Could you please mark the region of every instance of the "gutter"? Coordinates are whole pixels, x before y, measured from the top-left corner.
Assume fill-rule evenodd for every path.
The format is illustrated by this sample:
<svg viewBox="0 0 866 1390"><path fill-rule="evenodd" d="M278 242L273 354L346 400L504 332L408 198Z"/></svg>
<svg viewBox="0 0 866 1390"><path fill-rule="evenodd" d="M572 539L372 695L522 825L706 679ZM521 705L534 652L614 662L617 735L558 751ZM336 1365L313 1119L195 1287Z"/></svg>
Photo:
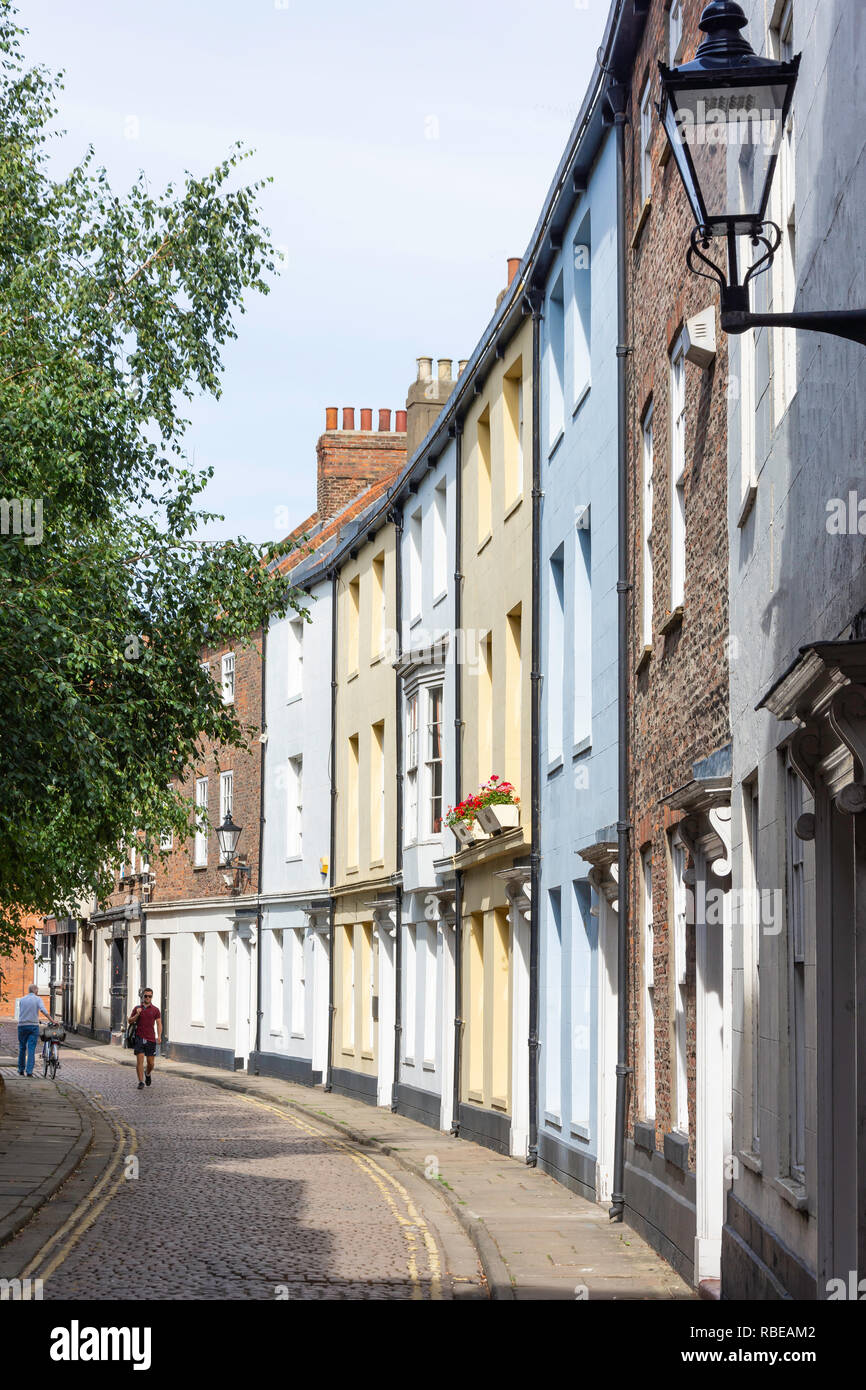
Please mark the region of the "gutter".
<svg viewBox="0 0 866 1390"><path fill-rule="evenodd" d="M333 1038L335 1003L335 924L336 902L333 892L335 877L334 857L336 842L336 710L337 610L337 569L331 569L331 670L330 797L329 858L328 862L330 899L329 904L329 979L328 1002L327 1064L324 1089L327 1093L332 1090L333 1054Z"/></svg>
<svg viewBox="0 0 866 1390"><path fill-rule="evenodd" d="M256 1062L255 1075L259 1074L258 1060L261 1050L262 994L262 960L263 954L261 892L262 892L265 819L266 724L266 687L268 623L262 623L262 634L260 741L260 802L256 916L256 1014L255 1047Z"/></svg>
<svg viewBox="0 0 866 1390"><path fill-rule="evenodd" d="M462 1014L463 981L462 918L463 870L457 868L455 878L455 962L454 1033L453 1084L451 1134L457 1138L460 1128L460 1103L463 1019ZM455 519L454 630L456 635L461 632L462 618L462 580L461 564L462 544L462 420L457 419L453 427L455 446ZM454 739L455 807L461 799L462 773L462 702L461 663L458 658L455 643L454 666Z"/></svg>
<svg viewBox="0 0 866 1390"><path fill-rule="evenodd" d="M538 1159L539 981L540 913L540 876L541 840L539 747L540 737L541 668L540 649L540 589L541 505L543 493L541 487L541 355L540 344L542 312L540 293L530 299L532 318L532 428L531 623L531 827L530 878L531 885L529 983L529 1069L528 1088L529 1126L527 1163L534 1168Z"/></svg>
<svg viewBox="0 0 866 1390"><path fill-rule="evenodd" d="M394 1054L391 1111L396 1112L398 1104L402 1026L402 976L403 954L402 924L403 816L403 757L402 678L395 672L396 810L395 897L396 901ZM395 591L396 621L396 653L398 662L402 656L403 554L402 549L404 523L402 507L396 506L391 514L395 532Z"/></svg>

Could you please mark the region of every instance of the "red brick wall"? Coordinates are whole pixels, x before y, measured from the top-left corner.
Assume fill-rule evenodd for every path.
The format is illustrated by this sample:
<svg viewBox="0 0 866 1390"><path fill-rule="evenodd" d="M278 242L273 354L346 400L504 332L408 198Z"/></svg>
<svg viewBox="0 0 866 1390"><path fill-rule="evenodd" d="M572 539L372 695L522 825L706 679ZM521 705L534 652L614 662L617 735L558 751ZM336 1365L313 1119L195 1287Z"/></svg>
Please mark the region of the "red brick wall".
<svg viewBox="0 0 866 1390"><path fill-rule="evenodd" d="M658 96L657 60L668 61L667 11L661 0L653 0L633 76L629 124L626 135L629 302L629 558L632 589L629 651L630 791L633 830L629 883L630 959L630 1061L633 1068L629 1121L644 1117L643 1084L642 964L639 883L640 849L652 844L653 882L657 1146L674 1124L674 976L668 833L680 817L657 804L692 777L692 765L729 740L728 681L726 648L728 565L726 494L727 462L727 342L717 323L717 355L709 371L686 363L686 576L683 623L661 634L670 601L670 515L671 511L669 349L685 319L718 301L718 290L686 269L685 260L692 220L673 158L659 164L666 141L655 113L651 207L643 212L640 179L640 98L647 73L652 75L654 101ZM650 657L637 671L643 650L641 586L643 473L641 421L650 393L654 404L653 589L653 643ZM687 964L690 1163L694 1162L695 1110L694 928L687 929ZM694 55L703 0L686 0L684 29L686 58Z"/></svg>
<svg viewBox="0 0 866 1390"><path fill-rule="evenodd" d="M324 520L336 514L369 485L392 474L404 464L406 457L406 434L365 431L327 431L320 436L317 446L318 471L317 486L317 506L319 517Z"/></svg>
<svg viewBox="0 0 866 1390"><path fill-rule="evenodd" d="M10 956L0 959L0 967L3 977L0 983L0 1019L10 1019L14 1017L15 1001L28 992L29 985L34 981L34 970L35 956L22 950L17 951ZM42 924L41 917L29 917L24 919L30 944L34 943L35 932ZM41 998L44 1006L48 1008L48 996L43 994Z"/></svg>

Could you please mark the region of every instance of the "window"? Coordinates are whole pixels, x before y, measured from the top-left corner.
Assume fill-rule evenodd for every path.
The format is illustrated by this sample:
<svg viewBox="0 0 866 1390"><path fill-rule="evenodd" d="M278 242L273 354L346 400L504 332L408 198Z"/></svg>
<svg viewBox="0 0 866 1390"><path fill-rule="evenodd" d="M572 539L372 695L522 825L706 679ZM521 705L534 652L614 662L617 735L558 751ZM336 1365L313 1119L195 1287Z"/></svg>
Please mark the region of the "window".
<svg viewBox="0 0 866 1390"><path fill-rule="evenodd" d="M419 751L418 747L419 727L418 721L419 697L417 692L408 697L406 715L406 768L407 790L405 819L406 825L406 844L412 844L418 839L418 771Z"/></svg>
<svg viewBox="0 0 866 1390"><path fill-rule="evenodd" d="M194 846L194 865L200 867L207 864L208 835L206 816L208 801L208 778L196 779L195 790L195 800L196 808Z"/></svg>
<svg viewBox="0 0 866 1390"><path fill-rule="evenodd" d="M195 933L192 938L193 952L192 979L192 1019L197 1022L203 1022L205 1018L205 937L203 933Z"/></svg>
<svg viewBox="0 0 866 1390"><path fill-rule="evenodd" d="M490 414L488 406L479 418L477 426L476 466L477 470L477 503L478 507L477 530L477 542L480 547L492 533L492 473L491 450Z"/></svg>
<svg viewBox="0 0 866 1390"><path fill-rule="evenodd" d="M643 500L642 523L643 540L642 551L642 644L644 648L651 647L653 635L653 560L652 537L653 502L653 408L651 403L644 416L642 428L643 478Z"/></svg>
<svg viewBox="0 0 866 1390"><path fill-rule="evenodd" d="M586 526L576 530L575 552L574 639L575 664L574 677L574 716L573 739L575 746L580 746L592 736L592 673L593 667L591 530Z"/></svg>
<svg viewBox="0 0 866 1390"><path fill-rule="evenodd" d="M382 655L386 648L386 600L385 577L385 555L382 553L373 559L371 569L373 593L371 615L371 656L374 660Z"/></svg>
<svg viewBox="0 0 866 1390"><path fill-rule="evenodd" d="M348 867L357 869L360 858L359 793L359 737L356 733L348 739L347 830L346 840L348 857Z"/></svg>
<svg viewBox="0 0 866 1390"><path fill-rule="evenodd" d="M740 360L740 404L739 409L741 473L741 522L745 521L757 489L756 447L756 335L754 330L748 330L738 337Z"/></svg>
<svg viewBox="0 0 866 1390"><path fill-rule="evenodd" d="M681 62L683 47L683 0L672 0L670 7L668 19L668 66L673 66Z"/></svg>
<svg viewBox="0 0 866 1390"><path fill-rule="evenodd" d="M303 659L304 619L296 618L289 621L288 626L288 654L287 695L289 700L294 700L301 696L303 691Z"/></svg>
<svg viewBox="0 0 866 1390"><path fill-rule="evenodd" d="M507 615L505 635L505 689L504 694L505 716L505 749L502 771L506 779L519 787L521 777L523 676L522 649L522 606L518 605Z"/></svg>
<svg viewBox="0 0 866 1390"><path fill-rule="evenodd" d="M357 673L359 666L359 638L360 616L360 577L356 576L348 583L348 612L347 653L348 675Z"/></svg>
<svg viewBox="0 0 866 1390"><path fill-rule="evenodd" d="M437 974L437 945L438 935L436 923L427 923L425 929L426 947L425 952L423 1054L424 1064L428 1067L435 1066L436 1044L436 996Z"/></svg>
<svg viewBox="0 0 866 1390"><path fill-rule="evenodd" d="M287 800L287 825L288 829L287 856L291 858L300 858L303 850L303 760L301 755L288 759Z"/></svg>
<svg viewBox="0 0 866 1390"><path fill-rule="evenodd" d="M170 851L173 847L173 832L169 830L160 834L160 849L164 851Z"/></svg>
<svg viewBox="0 0 866 1390"><path fill-rule="evenodd" d="M446 593L448 585L447 568L447 500L446 483L444 479L434 490L432 519L433 523L433 598L434 602Z"/></svg>
<svg viewBox="0 0 866 1390"><path fill-rule="evenodd" d="M751 1075L750 1135L747 1140L754 1155L760 1153L760 1070L759 1066L760 1046L760 913L761 897L759 867L759 805L757 776L751 780L743 783L743 835L744 885L747 903L744 966L745 978L744 983Z"/></svg>
<svg viewBox="0 0 866 1390"><path fill-rule="evenodd" d="M355 1044L356 972L355 926L350 924L343 928L341 1021L342 1025L342 1051L353 1052Z"/></svg>
<svg viewBox="0 0 866 1390"><path fill-rule="evenodd" d="M493 658L492 633L487 633L480 643L479 662L478 719L478 779L479 785L486 781L491 774L493 751Z"/></svg>
<svg viewBox="0 0 866 1390"><path fill-rule="evenodd" d="M429 802L427 833L440 834L442 826L442 720L443 689L440 685L430 688L427 693L428 703L427 750L427 783Z"/></svg>
<svg viewBox="0 0 866 1390"><path fill-rule="evenodd" d="M283 1010L284 992L283 959L284 955L283 934L282 930L274 930L270 933L271 939L270 966L270 1030L272 1034L283 1032Z"/></svg>
<svg viewBox="0 0 866 1390"><path fill-rule="evenodd" d="M222 658L222 682L221 686L223 704L235 703L235 653L226 653Z"/></svg>
<svg viewBox="0 0 866 1390"><path fill-rule="evenodd" d="M685 445L686 406L685 375L685 359L682 339L680 337L672 350L670 362L671 428L671 611L683 606L684 598L686 551L685 483L686 450Z"/></svg>
<svg viewBox="0 0 866 1390"><path fill-rule="evenodd" d="M404 1062L409 1065L415 1065L417 1018L416 1012L418 979L417 960L417 926L411 923L406 929L406 956L404 964L405 976L405 1017L403 1026L404 1048Z"/></svg>
<svg viewBox="0 0 866 1390"><path fill-rule="evenodd" d="M545 1050L545 1112L558 1123L561 1117L561 1063L560 1028L562 993L562 946L561 889L555 888L548 891L547 933L545 938L546 954L546 995L545 1016L548 1044Z"/></svg>
<svg viewBox="0 0 866 1390"><path fill-rule="evenodd" d="M591 912L591 890L585 881L574 882L574 917L571 937L572 965L571 994L572 1068L571 1102L571 1124L577 1133L588 1139L590 1135L592 1080L592 1059L591 1040L594 1031L592 1015L593 1003L593 962L596 945L596 919Z"/></svg>
<svg viewBox="0 0 866 1390"><path fill-rule="evenodd" d="M549 294L546 319L547 325L547 352L548 416L547 420L548 436L548 455L553 451L564 429L564 389L565 325L563 279L561 272Z"/></svg>
<svg viewBox="0 0 866 1390"><path fill-rule="evenodd" d="M672 842L674 974L675 1040L675 1070L676 1084L675 1107L675 1127L682 1134L689 1135L687 1005L687 923L686 848L680 836L675 833Z"/></svg>
<svg viewBox="0 0 866 1390"><path fill-rule="evenodd" d="M492 1031L491 1102L494 1108L507 1109L510 1071L510 1049L507 1043L509 1035L510 994L509 985L510 931L510 914L507 909L494 909L493 919L491 974L492 996Z"/></svg>
<svg viewBox="0 0 866 1390"><path fill-rule="evenodd" d="M227 771L220 774L220 801L219 820L220 826L225 820L227 815L232 816L233 788L233 771ZM220 851L220 863L225 862L225 857Z"/></svg>
<svg viewBox="0 0 866 1390"><path fill-rule="evenodd" d="M363 1051L369 1054L373 1053L374 1031L374 1007L373 1000L376 992L375 979L372 924L366 923L361 926L362 960L362 1007L363 1011L362 1020L363 1027L362 1038Z"/></svg>
<svg viewBox="0 0 866 1390"><path fill-rule="evenodd" d="M200 662L200 666L204 674L209 678L211 673L210 667L210 663L207 659Z"/></svg>
<svg viewBox="0 0 866 1390"><path fill-rule="evenodd" d="M796 294L795 133L793 103L782 136L777 172L771 196L772 218L783 231L781 247L771 267L774 310L778 312L793 312ZM775 419L780 420L796 393L796 333L785 329L775 329L773 333L774 393ZM793 0L778 0L770 36L774 57L789 62L794 56Z"/></svg>
<svg viewBox="0 0 866 1390"><path fill-rule="evenodd" d="M409 596L410 622L414 623L421 617L423 608L423 580L422 557L423 533L422 513L419 507L410 517L409 530Z"/></svg>
<svg viewBox="0 0 866 1390"><path fill-rule="evenodd" d="M291 1005L290 1031L293 1037L303 1037L305 1030L305 968L304 935L303 929L291 929L289 934L291 954Z"/></svg>
<svg viewBox="0 0 866 1390"><path fill-rule="evenodd" d="M573 408L577 407L591 385L591 310L592 288L591 263L591 220L588 212L580 226L573 244L574 286L573 364Z"/></svg>
<svg viewBox="0 0 866 1390"><path fill-rule="evenodd" d="M652 81L648 77L640 99L640 163L641 195L642 205L650 200L652 189Z"/></svg>
<svg viewBox="0 0 866 1390"><path fill-rule="evenodd" d="M371 730L370 813L370 858L373 863L383 861L385 845L385 725L383 720L373 725Z"/></svg>
<svg viewBox="0 0 866 1390"><path fill-rule="evenodd" d="M465 1016L469 1022L469 1061L467 1082L470 1100L482 1101L484 1084L485 949L484 932L484 914L476 912L471 915L469 929Z"/></svg>
<svg viewBox="0 0 866 1390"><path fill-rule="evenodd" d="M524 457L523 450L523 391L522 358L511 367L503 382L504 426L504 503L506 509L510 508L522 494Z"/></svg>
<svg viewBox="0 0 866 1390"><path fill-rule="evenodd" d="M218 932L217 937L217 1012L216 1022L218 1026L228 1026L229 1016L230 981L229 960L229 932Z"/></svg>
<svg viewBox="0 0 866 1390"><path fill-rule="evenodd" d="M647 1120L655 1120L656 1080L655 1049L654 946L652 875L652 861L651 848L641 851L641 885L642 907L644 1004L643 1013L644 1048L644 1115Z"/></svg>
<svg viewBox="0 0 866 1390"><path fill-rule="evenodd" d="M788 1015L790 1111L789 1160L791 1176L801 1182L805 1181L806 1080L805 1065L805 956L804 847L796 832L796 824L803 811L803 785L791 764L785 768L787 861Z"/></svg>
<svg viewBox="0 0 866 1390"><path fill-rule="evenodd" d="M564 623L564 553L561 545L550 558L548 586L548 611L549 615L547 677L545 681L547 700L547 720L548 762L553 763L563 755L563 705L565 632Z"/></svg>

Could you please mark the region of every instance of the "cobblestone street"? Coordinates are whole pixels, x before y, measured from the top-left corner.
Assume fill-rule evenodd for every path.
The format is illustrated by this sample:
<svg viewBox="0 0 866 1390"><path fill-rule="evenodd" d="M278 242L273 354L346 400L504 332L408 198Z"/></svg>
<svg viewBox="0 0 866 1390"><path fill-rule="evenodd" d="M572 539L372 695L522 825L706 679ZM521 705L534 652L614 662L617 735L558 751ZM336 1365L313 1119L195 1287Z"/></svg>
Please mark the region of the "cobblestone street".
<svg viewBox="0 0 866 1390"><path fill-rule="evenodd" d="M139 1092L132 1069L64 1047L60 1082L75 1084L105 1112L116 1134L117 1181L104 1208L47 1277L37 1264L32 1275L44 1277L44 1299L249 1299L300 1298L405 1299L453 1297L452 1275L483 1292L474 1251L446 1208L436 1214L436 1226L420 1207L419 1182L379 1155L373 1156L305 1118L156 1068L153 1086ZM5 1067L6 1084L44 1089L54 1084L37 1077L26 1083ZM15 1265L15 1240L2 1253L3 1272ZM4 1036L4 1054L10 1055L10 1036Z"/></svg>

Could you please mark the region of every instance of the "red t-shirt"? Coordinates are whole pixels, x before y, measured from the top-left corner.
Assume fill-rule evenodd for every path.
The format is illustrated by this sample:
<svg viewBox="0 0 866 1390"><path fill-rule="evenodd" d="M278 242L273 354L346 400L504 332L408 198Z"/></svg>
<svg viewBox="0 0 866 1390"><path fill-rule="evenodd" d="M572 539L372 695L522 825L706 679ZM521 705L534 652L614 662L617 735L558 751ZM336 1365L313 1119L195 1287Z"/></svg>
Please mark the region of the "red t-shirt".
<svg viewBox="0 0 866 1390"><path fill-rule="evenodd" d="M145 1041L156 1041L155 1022L161 1017L160 1010L151 1004L142 1008L136 1019L138 1035Z"/></svg>

